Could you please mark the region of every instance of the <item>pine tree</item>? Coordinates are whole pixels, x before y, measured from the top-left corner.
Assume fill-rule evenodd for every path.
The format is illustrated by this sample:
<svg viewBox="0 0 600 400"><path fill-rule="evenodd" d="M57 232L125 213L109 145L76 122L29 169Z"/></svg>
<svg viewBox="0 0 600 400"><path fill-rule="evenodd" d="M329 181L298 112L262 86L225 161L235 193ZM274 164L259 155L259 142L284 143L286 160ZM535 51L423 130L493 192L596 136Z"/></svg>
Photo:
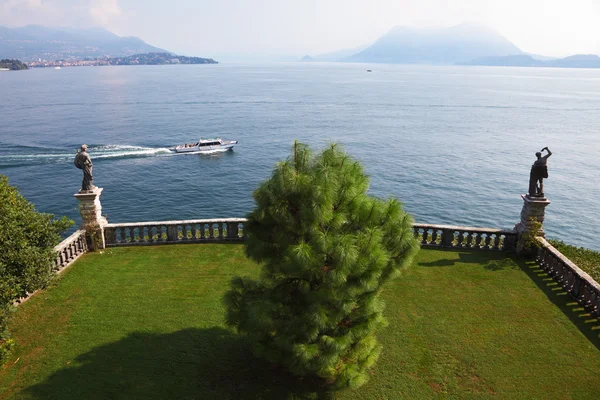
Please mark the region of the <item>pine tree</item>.
<svg viewBox="0 0 600 400"><path fill-rule="evenodd" d="M314 158L306 145L295 142L291 158L277 165L271 177L253 193L257 207L250 213L245 230L247 256L262 265L260 280L235 277L225 298L228 324L249 337L256 355L276 364L284 366L297 375L315 375L323 378L335 388L358 387L366 382L369 370L375 363L382 349L375 337L376 330L386 324L383 314L384 305L379 295L385 282L396 276L402 268L410 264L419 247L412 230L412 218L402 211L401 204L393 199L385 201L367 195L368 179L361 166L334 143Z"/></svg>

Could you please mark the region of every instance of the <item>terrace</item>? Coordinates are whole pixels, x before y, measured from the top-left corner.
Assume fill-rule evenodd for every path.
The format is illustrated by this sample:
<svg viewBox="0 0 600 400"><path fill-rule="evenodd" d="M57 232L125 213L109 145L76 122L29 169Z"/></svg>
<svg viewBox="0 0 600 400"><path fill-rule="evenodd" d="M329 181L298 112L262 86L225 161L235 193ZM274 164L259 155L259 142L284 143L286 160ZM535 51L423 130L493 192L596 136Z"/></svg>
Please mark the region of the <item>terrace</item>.
<svg viewBox="0 0 600 400"><path fill-rule="evenodd" d="M298 379L253 357L245 340L226 327L221 299L233 275L257 276L260 268L244 256L244 245L208 243L115 247L81 256L48 288L21 305L9 328L19 344L11 360L0 371L0 398L63 399L73 398L92 399L255 399L328 398L345 399L466 397L471 398L558 398L597 399L600 388L600 324L534 261L527 261L511 253L468 249L422 249L413 265L383 291L389 326L377 334L384 350L369 382L358 390L332 393L308 379Z"/></svg>

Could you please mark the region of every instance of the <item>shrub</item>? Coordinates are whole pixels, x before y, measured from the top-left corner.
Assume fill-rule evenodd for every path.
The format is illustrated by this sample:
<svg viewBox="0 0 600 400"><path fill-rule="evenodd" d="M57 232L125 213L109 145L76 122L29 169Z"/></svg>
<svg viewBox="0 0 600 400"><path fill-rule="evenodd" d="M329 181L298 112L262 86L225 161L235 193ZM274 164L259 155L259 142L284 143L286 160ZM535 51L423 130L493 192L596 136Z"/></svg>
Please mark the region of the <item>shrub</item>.
<svg viewBox="0 0 600 400"><path fill-rule="evenodd" d="M292 157L276 166L270 179L262 183L254 193L257 206L249 216L245 228L247 256L262 264L262 275L258 281L239 277L232 280L231 289L225 296L228 324L249 337L256 355L286 367L296 375L315 375L324 379L334 388L357 387L366 382L369 370L375 363L381 350L375 336L376 330L386 324L383 314L384 305L379 295L383 285L410 264L419 247L412 230L412 218L403 212L400 203L393 199L385 201L367 195L368 181L361 165L346 154L336 145L332 145L316 157L312 157L307 146L295 142Z"/></svg>
<svg viewBox="0 0 600 400"><path fill-rule="evenodd" d="M14 301L46 285L52 276L55 257L53 247L61 240L61 234L73 223L64 217L56 221L52 215L37 212L32 204L19 194L17 189L9 185L7 177L0 175L0 365L5 360L8 348L12 345L12 341L8 340L7 325L11 306Z"/></svg>
<svg viewBox="0 0 600 400"><path fill-rule="evenodd" d="M548 240L552 245L565 256L568 258L580 268L589 274L596 282L600 282L600 252L595 251L593 250L566 244L564 242L556 240Z"/></svg>

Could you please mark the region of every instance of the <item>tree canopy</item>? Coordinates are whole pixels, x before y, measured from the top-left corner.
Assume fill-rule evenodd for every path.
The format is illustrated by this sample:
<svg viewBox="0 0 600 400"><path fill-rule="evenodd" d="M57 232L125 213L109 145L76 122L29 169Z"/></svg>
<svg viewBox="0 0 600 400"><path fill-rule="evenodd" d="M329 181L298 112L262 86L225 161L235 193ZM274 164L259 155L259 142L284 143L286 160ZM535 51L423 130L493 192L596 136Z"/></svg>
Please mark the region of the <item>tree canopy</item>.
<svg viewBox="0 0 600 400"><path fill-rule="evenodd" d="M7 68L11 70L24 70L28 69L27 65L23 63L19 60L6 59L2 59L1 61L0 59L0 68Z"/></svg>
<svg viewBox="0 0 600 400"><path fill-rule="evenodd" d="M45 286L53 275L54 261L56 256L53 249L61 240L61 235L73 222L64 217L60 219L54 219L53 215L37 212L32 204L23 197L16 188L10 185L6 176L0 175L0 365L2 361L2 350L7 343L8 334L6 330L10 307L14 301Z"/></svg>
<svg viewBox="0 0 600 400"><path fill-rule="evenodd" d="M225 298L228 324L249 337L256 354L275 364L282 365L297 375L317 375L336 388L357 387L366 382L369 370L375 363L381 350L375 336L377 330L386 324L383 314L384 304L378 296L383 286L411 262L419 247L412 230L412 218L403 211L400 203L393 198L386 201L367 195L369 181L360 164L334 143L314 157L307 146L296 142L291 157L277 165L269 179L262 183L254 193L256 208L250 213L245 230L247 256L261 264L262 272L260 280L238 277L232 280L231 287Z"/></svg>

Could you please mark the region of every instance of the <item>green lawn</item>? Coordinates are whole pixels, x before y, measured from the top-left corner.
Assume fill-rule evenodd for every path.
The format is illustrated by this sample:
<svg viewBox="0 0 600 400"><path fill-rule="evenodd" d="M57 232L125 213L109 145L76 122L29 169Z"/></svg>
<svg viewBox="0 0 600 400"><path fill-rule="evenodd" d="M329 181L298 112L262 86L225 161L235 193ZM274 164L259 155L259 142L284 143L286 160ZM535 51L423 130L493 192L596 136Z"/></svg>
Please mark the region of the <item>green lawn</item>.
<svg viewBox="0 0 600 400"><path fill-rule="evenodd" d="M10 328L19 345L12 360L0 370L0 399L269 399L307 398L371 399L490 398L537 399L599 399L600 387L600 324L589 316L533 264L515 260L502 253L421 250L415 265L384 291L390 325L378 335L385 348L368 384L357 390L331 394L311 379L298 379L253 357L244 339L225 327L221 299L231 277L237 274L257 276L259 268L244 257L242 245L200 245L119 248L84 256L50 287L19 307Z"/></svg>

